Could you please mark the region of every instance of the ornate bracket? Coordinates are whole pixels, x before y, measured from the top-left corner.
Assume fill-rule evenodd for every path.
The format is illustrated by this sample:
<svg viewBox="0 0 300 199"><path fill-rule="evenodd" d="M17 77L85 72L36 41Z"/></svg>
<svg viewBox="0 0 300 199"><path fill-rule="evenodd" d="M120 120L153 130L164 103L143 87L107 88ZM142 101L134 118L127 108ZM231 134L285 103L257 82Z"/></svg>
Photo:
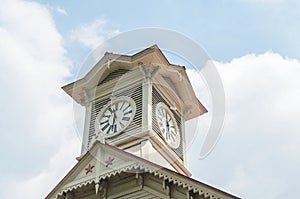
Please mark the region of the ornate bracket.
<svg viewBox="0 0 300 199"><path fill-rule="evenodd" d="M65 199L72 199L73 198L73 194L74 193L70 192L65 193L64 191L63 195Z"/></svg>
<svg viewBox="0 0 300 199"><path fill-rule="evenodd" d="M102 180L99 184L99 191L102 192L102 197L105 199L107 198L107 181L106 180Z"/></svg>
<svg viewBox="0 0 300 199"><path fill-rule="evenodd" d="M155 75L159 69L159 66L154 66L150 64L143 64L141 61L139 64L141 70L144 74L146 79L152 79Z"/></svg>
<svg viewBox="0 0 300 199"><path fill-rule="evenodd" d="M192 191L187 190L186 194L187 198L188 199L194 199L195 197L193 196L195 196Z"/></svg>
<svg viewBox="0 0 300 199"><path fill-rule="evenodd" d="M142 189L144 185L144 178L142 174L138 173L137 172L135 177L136 179L136 184Z"/></svg>
<svg viewBox="0 0 300 199"><path fill-rule="evenodd" d="M85 106L88 105L89 105L89 98L88 89L87 88L83 88L82 91L82 93L80 93L81 99L81 103L80 104Z"/></svg>
<svg viewBox="0 0 300 199"><path fill-rule="evenodd" d="M175 69L167 69L169 68L165 69L168 71L177 73L178 75L179 80L182 81L183 77L182 78L182 73L179 71Z"/></svg>
<svg viewBox="0 0 300 199"><path fill-rule="evenodd" d="M168 180L163 180L163 182L162 187L166 194L168 198L171 198L171 191L170 184L166 181Z"/></svg>

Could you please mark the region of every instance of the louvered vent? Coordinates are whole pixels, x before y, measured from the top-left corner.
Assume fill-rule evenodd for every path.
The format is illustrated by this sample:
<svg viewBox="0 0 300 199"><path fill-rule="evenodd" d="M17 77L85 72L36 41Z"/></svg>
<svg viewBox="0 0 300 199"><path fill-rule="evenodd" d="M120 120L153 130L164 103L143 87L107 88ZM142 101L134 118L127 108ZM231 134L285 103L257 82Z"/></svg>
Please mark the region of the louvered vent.
<svg viewBox="0 0 300 199"><path fill-rule="evenodd" d="M112 72L99 83L98 86L101 84L108 82L111 80L113 80L120 77L130 71L131 70L122 69L118 69Z"/></svg>
<svg viewBox="0 0 300 199"><path fill-rule="evenodd" d="M118 92L114 92L114 97L126 96L132 98L134 101L136 105L136 112L133 120L130 125L126 128L124 132L119 135L118 135L116 139L121 139L131 135L134 136L134 134L141 131L142 121L142 85L140 84L127 89L126 91ZM88 148L92 139L96 134L95 129L95 120L97 116L100 111L110 100L109 96L108 98L100 99L92 103L92 108L90 122L89 131L88 144ZM110 142L109 138L107 142Z"/></svg>
<svg viewBox="0 0 300 199"><path fill-rule="evenodd" d="M155 88L153 88L152 97L152 110L153 120L152 127L154 131L159 137L163 139L159 129L157 120L155 116L156 105L160 102L162 102L166 104L168 104L158 92ZM179 157L182 161L183 159L183 148L182 137L183 139L182 132L182 128L181 119L172 109L171 111L174 116L178 126L181 139L180 140L180 144L178 148L176 149L172 149Z"/></svg>

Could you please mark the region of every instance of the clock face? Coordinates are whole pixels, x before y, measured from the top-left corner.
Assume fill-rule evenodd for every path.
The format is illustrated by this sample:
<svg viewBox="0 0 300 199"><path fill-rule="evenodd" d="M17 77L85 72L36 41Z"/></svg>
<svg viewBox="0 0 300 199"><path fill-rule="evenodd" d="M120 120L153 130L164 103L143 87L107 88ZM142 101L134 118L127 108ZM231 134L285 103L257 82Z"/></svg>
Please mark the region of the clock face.
<svg viewBox="0 0 300 199"><path fill-rule="evenodd" d="M106 137L111 137L116 135L120 133L128 127L128 126L132 121L135 114L135 104L133 100L131 98L123 96L115 99L110 102L106 105L103 108L98 115L96 119L96 131L98 128L98 132L100 132L106 135Z"/></svg>
<svg viewBox="0 0 300 199"><path fill-rule="evenodd" d="M158 103L156 107L156 117L160 131L161 134L167 144L173 148L178 148L180 144L180 136L177 124L172 112L170 110L164 103Z"/></svg>

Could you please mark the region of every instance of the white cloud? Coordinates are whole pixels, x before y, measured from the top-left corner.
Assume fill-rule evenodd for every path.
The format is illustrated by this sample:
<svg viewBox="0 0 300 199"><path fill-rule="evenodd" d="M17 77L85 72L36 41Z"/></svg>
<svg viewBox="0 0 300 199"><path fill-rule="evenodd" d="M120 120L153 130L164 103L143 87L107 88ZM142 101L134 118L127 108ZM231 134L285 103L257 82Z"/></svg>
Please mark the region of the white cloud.
<svg viewBox="0 0 300 199"><path fill-rule="evenodd" d="M0 110L0 135L2 142L0 151L4 152L0 167L0 183L1 189L0 198L21 198L20 194L29 198L39 198L47 194L55 183L62 177L61 172L65 172L73 161L61 161L66 152L75 154L78 149L73 146L79 143L74 136L72 109L72 102L63 92L60 87L65 84L64 79L70 75L71 62L66 58L61 36L56 30L55 25L47 8L37 3L15 0L1 1L0 14L0 61L1 65L0 82L1 97ZM60 163L48 161L52 158L60 159Z"/></svg>
<svg viewBox="0 0 300 199"><path fill-rule="evenodd" d="M64 139L65 145L60 145L60 147L56 154L50 159L48 167L45 168L40 172L36 175L31 176L25 179L6 179L2 186L2 193L1 198L22 198L26 195L26 198L44 198L59 182L76 163L75 158L78 154L74 153L78 151L78 140L71 137L67 140Z"/></svg>
<svg viewBox="0 0 300 199"><path fill-rule="evenodd" d="M190 166L195 176L199 179L218 187L234 193L243 198L280 198L284 196L290 198L300 193L297 187L300 175L297 171L300 165L300 136L299 132L300 126L299 120L300 116L300 80L299 76L300 72L300 64L298 60L286 58L276 53L271 52L258 55L251 54L235 59L228 63L223 63L215 62L223 81L226 97L226 118L222 136L212 153L205 160L197 160L193 154L196 153L189 153ZM202 141L198 139L189 151L199 151L197 148Z"/></svg>
<svg viewBox="0 0 300 199"><path fill-rule="evenodd" d="M94 49L102 43L107 39L120 33L120 32L117 28L111 27L110 26L105 20L101 19L98 19L93 22L89 24L85 24L80 26L76 29L72 31L71 35L71 39L77 41L83 45L90 48Z"/></svg>
<svg viewBox="0 0 300 199"><path fill-rule="evenodd" d="M293 121L300 116L300 106L298 102L300 99L300 81L296 74L300 74L300 65L298 61L294 59L284 58L278 54L269 52L259 55L246 55L229 63L221 64L217 64L223 77L224 85L227 90L227 101L228 107L232 114L239 113L240 109L244 110L247 108L248 119L261 121L263 126L268 127L275 122L284 122ZM240 124L244 127L249 126L249 122L247 120L246 123ZM267 131L272 134L275 132Z"/></svg>
<svg viewBox="0 0 300 199"><path fill-rule="evenodd" d="M66 16L68 15L66 10L62 8L58 7L55 7L55 11Z"/></svg>
<svg viewBox="0 0 300 199"><path fill-rule="evenodd" d="M53 6L47 5L47 8L51 11L55 13L61 14L67 16L68 16L68 15L67 11L59 6Z"/></svg>

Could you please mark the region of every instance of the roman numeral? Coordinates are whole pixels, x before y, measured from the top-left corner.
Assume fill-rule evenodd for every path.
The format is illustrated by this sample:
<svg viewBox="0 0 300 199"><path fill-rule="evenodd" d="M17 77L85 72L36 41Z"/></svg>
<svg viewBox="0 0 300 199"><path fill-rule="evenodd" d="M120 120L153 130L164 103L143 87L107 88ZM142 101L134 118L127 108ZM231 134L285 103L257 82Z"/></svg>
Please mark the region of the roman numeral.
<svg viewBox="0 0 300 199"><path fill-rule="evenodd" d="M106 130L108 126L110 126L108 122L104 127L103 126L101 130L104 132L105 130L105 128Z"/></svg>
<svg viewBox="0 0 300 199"><path fill-rule="evenodd" d="M132 113L132 110L129 111L124 113L124 115L126 115Z"/></svg>
<svg viewBox="0 0 300 199"><path fill-rule="evenodd" d="M110 122L107 120L100 123L101 127L103 124Z"/></svg>
<svg viewBox="0 0 300 199"><path fill-rule="evenodd" d="M113 126L111 124L106 132L108 135L110 131L114 129L112 129Z"/></svg>
<svg viewBox="0 0 300 199"><path fill-rule="evenodd" d="M173 128L172 130L171 128L170 133L174 136L176 136L176 133Z"/></svg>
<svg viewBox="0 0 300 199"><path fill-rule="evenodd" d="M126 102L122 102L122 104L120 108L121 111L123 107L125 103Z"/></svg>
<svg viewBox="0 0 300 199"><path fill-rule="evenodd" d="M109 115L105 115L102 117L108 118L111 116Z"/></svg>
<svg viewBox="0 0 300 199"><path fill-rule="evenodd" d="M113 127L113 131L114 133L117 132L117 127L116 123Z"/></svg>
<svg viewBox="0 0 300 199"><path fill-rule="evenodd" d="M123 109L123 113L124 112L130 107L130 105L129 103L127 107Z"/></svg>
<svg viewBox="0 0 300 199"><path fill-rule="evenodd" d="M164 118L160 115L158 115L158 119L161 120Z"/></svg>
<svg viewBox="0 0 300 199"><path fill-rule="evenodd" d="M170 140L170 135L167 131L166 135L166 139L169 140Z"/></svg>
<svg viewBox="0 0 300 199"><path fill-rule="evenodd" d="M163 127L163 124L160 120L159 125L159 126Z"/></svg>
<svg viewBox="0 0 300 199"><path fill-rule="evenodd" d="M175 142L175 137L174 136L170 134L170 137L173 143Z"/></svg>
<svg viewBox="0 0 300 199"><path fill-rule="evenodd" d="M166 112L164 108L162 111L162 115L165 116L166 116Z"/></svg>
<svg viewBox="0 0 300 199"><path fill-rule="evenodd" d="M127 121L131 120L130 119L130 117L123 117L122 120Z"/></svg>
<svg viewBox="0 0 300 199"><path fill-rule="evenodd" d="M126 126L121 122L118 123L121 125L121 129L122 128Z"/></svg>
<svg viewBox="0 0 300 199"><path fill-rule="evenodd" d="M170 126L169 125L170 131L174 131L175 133L175 129L174 126Z"/></svg>
<svg viewBox="0 0 300 199"><path fill-rule="evenodd" d="M163 115L162 110L163 109L158 109L158 115L161 116Z"/></svg>

